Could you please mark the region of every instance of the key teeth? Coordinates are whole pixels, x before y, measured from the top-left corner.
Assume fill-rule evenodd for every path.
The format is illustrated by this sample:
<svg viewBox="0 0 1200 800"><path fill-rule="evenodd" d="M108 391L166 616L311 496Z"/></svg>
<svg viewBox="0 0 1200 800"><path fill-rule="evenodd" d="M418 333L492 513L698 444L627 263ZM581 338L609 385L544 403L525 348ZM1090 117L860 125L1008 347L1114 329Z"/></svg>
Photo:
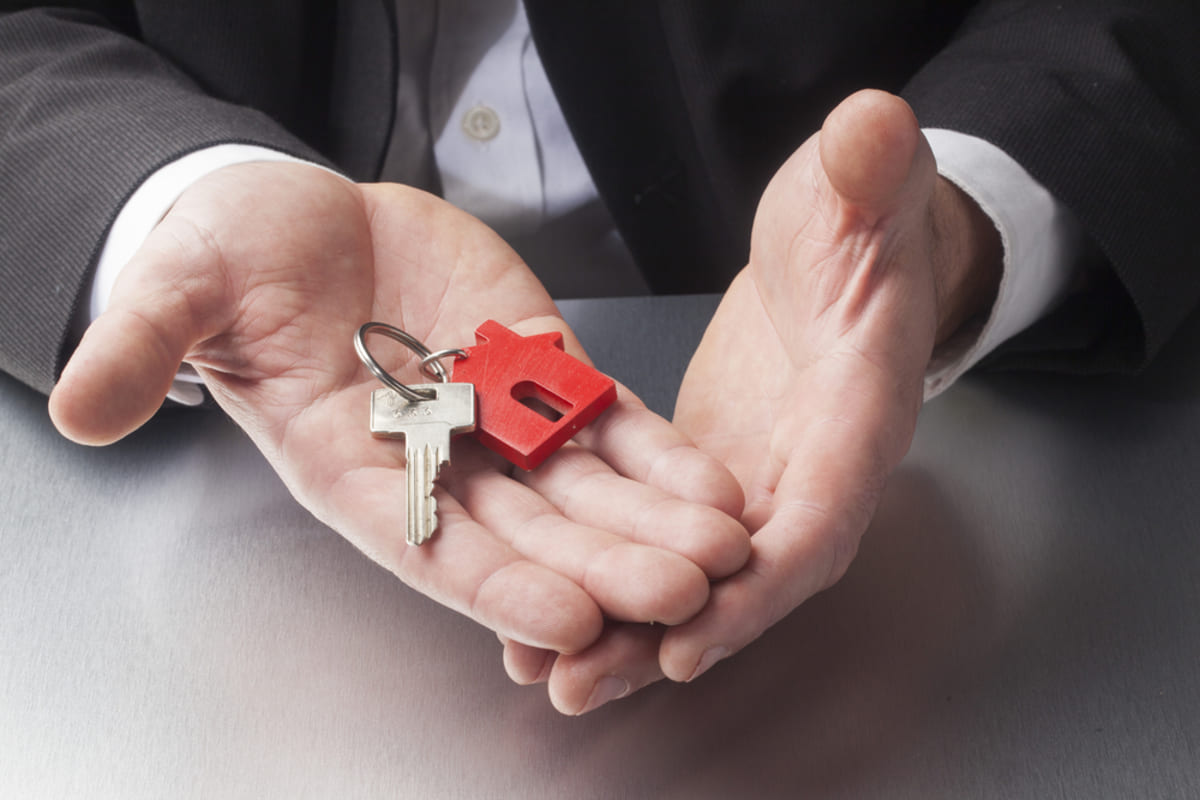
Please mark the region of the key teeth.
<svg viewBox="0 0 1200 800"><path fill-rule="evenodd" d="M415 464L410 462L406 467L410 470L414 469L424 473L421 477L420 486L429 490L420 492L421 497L410 494L410 501L415 501L416 508L410 508L407 513L406 538L409 545L420 546L430 539L436 530L438 522L437 501L432 492L442 461L443 449L427 443L421 450ZM424 520L424 527L417 520Z"/></svg>
<svg viewBox="0 0 1200 800"><path fill-rule="evenodd" d="M426 517L428 523L423 536L420 526L415 524L409 524L407 539L409 545L420 546L429 540L436 531L438 519L436 498L431 495L426 499Z"/></svg>

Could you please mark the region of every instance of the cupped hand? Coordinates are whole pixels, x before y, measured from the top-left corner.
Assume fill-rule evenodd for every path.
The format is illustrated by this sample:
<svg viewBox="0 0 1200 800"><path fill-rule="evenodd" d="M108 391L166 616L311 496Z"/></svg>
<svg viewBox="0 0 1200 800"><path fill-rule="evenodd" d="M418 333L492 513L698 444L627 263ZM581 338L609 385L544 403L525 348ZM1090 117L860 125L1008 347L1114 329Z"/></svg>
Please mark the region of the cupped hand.
<svg viewBox="0 0 1200 800"><path fill-rule="evenodd" d="M752 553L744 569L714 585L708 604L693 620L669 629L626 624L612 625L600 641L585 652L542 662L521 647L509 646L510 670L530 680L547 680L562 706L584 711L611 697L598 689L630 691L664 676L687 682L749 643L806 599L837 581L849 566L890 474L911 443L923 394L923 377L935 344L990 301L998 276L1001 245L989 220L963 193L938 177L932 154L908 106L892 95L867 90L847 98L775 174L756 212L749 263L726 293L688 369L676 406L675 424L734 472L745 493L744 523L752 533Z"/></svg>
<svg viewBox="0 0 1200 800"><path fill-rule="evenodd" d="M357 185L307 165L262 163L226 167L199 181L183 194L121 274L108 309L90 326L51 397L51 416L64 435L87 444L109 443L138 427L157 411L182 360L196 367L216 401L248 433L302 504L404 582L518 643L568 653L584 649L601 634L604 619L677 623L692 617L707 601L709 581L738 571L749 554L749 537L736 519L743 503L740 488L728 472L622 388L618 400L588 431L532 473L516 472L468 438L456 440L438 497L439 529L432 541L418 548L404 544L404 445L371 437L367 424L369 397L380 385L359 362L352 345L355 330L370 319L392 323L436 349L471 345L477 325L491 317L523 334L561 330L570 353L587 358L538 282L509 248L483 224L424 192L396 185ZM384 340L371 341L378 360L404 382L422 383L413 354Z"/></svg>

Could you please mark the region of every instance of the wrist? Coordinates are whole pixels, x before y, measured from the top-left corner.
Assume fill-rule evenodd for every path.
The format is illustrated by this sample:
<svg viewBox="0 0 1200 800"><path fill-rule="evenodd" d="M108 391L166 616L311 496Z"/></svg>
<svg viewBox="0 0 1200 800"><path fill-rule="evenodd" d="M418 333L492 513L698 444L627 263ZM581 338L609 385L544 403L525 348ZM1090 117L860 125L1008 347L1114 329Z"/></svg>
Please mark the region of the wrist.
<svg viewBox="0 0 1200 800"><path fill-rule="evenodd" d="M932 257L937 307L937 324L936 343L941 344L952 336L961 325L978 314L985 313L995 302L1003 269L1003 246L1000 234L992 220L973 199L951 182L939 176L934 191L931 218L934 240L934 250Z"/></svg>

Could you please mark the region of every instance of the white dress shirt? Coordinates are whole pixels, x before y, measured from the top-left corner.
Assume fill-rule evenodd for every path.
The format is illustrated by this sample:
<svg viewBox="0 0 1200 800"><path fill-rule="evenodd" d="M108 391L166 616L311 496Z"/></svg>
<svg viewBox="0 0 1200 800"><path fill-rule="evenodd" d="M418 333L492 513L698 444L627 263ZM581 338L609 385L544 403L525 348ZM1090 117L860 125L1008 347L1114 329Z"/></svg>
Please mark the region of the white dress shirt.
<svg viewBox="0 0 1200 800"><path fill-rule="evenodd" d="M513 4L511 14L496 14L505 5L479 0L436 0L432 64L426 89L436 168L447 200L488 224L513 244L556 297L643 294L648 289L606 211L566 125L532 41L522 3ZM989 316L964 330L937 352L926 377L926 398L937 394L997 346L1045 314L1065 292L1082 235L1068 212L1014 160L988 142L952 131L925 130L942 175L966 191L994 221L1005 248L1000 292ZM189 154L157 171L138 188L117 216L99 258L85 324L103 312L119 272L184 189L209 172L239 162L295 159L274 151L246 145L221 145ZM170 397L187 405L202 400L194 371L184 369ZM401 25L400 36L411 35L428 35L428 28ZM401 81L398 91L410 93L421 88ZM384 179L404 181L405 175L383 175ZM385 163L404 163L404 158L389 158Z"/></svg>

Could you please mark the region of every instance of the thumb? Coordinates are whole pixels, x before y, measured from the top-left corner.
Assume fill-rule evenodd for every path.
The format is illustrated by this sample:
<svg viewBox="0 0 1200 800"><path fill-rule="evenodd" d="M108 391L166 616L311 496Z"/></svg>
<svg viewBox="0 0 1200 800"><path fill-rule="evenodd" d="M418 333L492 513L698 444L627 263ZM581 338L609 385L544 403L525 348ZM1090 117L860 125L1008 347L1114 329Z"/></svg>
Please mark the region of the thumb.
<svg viewBox="0 0 1200 800"><path fill-rule="evenodd" d="M848 97L832 111L823 124L820 141L821 164L834 190L846 201L862 210L885 214L903 206L908 191L930 192L936 172L932 155L911 109L901 98L878 90L862 90Z"/></svg>
<svg viewBox="0 0 1200 800"><path fill-rule="evenodd" d="M49 399L49 413L54 424L65 437L82 444L107 445L134 431L151 418L161 406L181 364L194 344L210 336L218 320L214 312L220 296L216 253L197 231L182 237L179 224L168 219L159 224L119 276L110 307L91 324L64 369Z"/></svg>

